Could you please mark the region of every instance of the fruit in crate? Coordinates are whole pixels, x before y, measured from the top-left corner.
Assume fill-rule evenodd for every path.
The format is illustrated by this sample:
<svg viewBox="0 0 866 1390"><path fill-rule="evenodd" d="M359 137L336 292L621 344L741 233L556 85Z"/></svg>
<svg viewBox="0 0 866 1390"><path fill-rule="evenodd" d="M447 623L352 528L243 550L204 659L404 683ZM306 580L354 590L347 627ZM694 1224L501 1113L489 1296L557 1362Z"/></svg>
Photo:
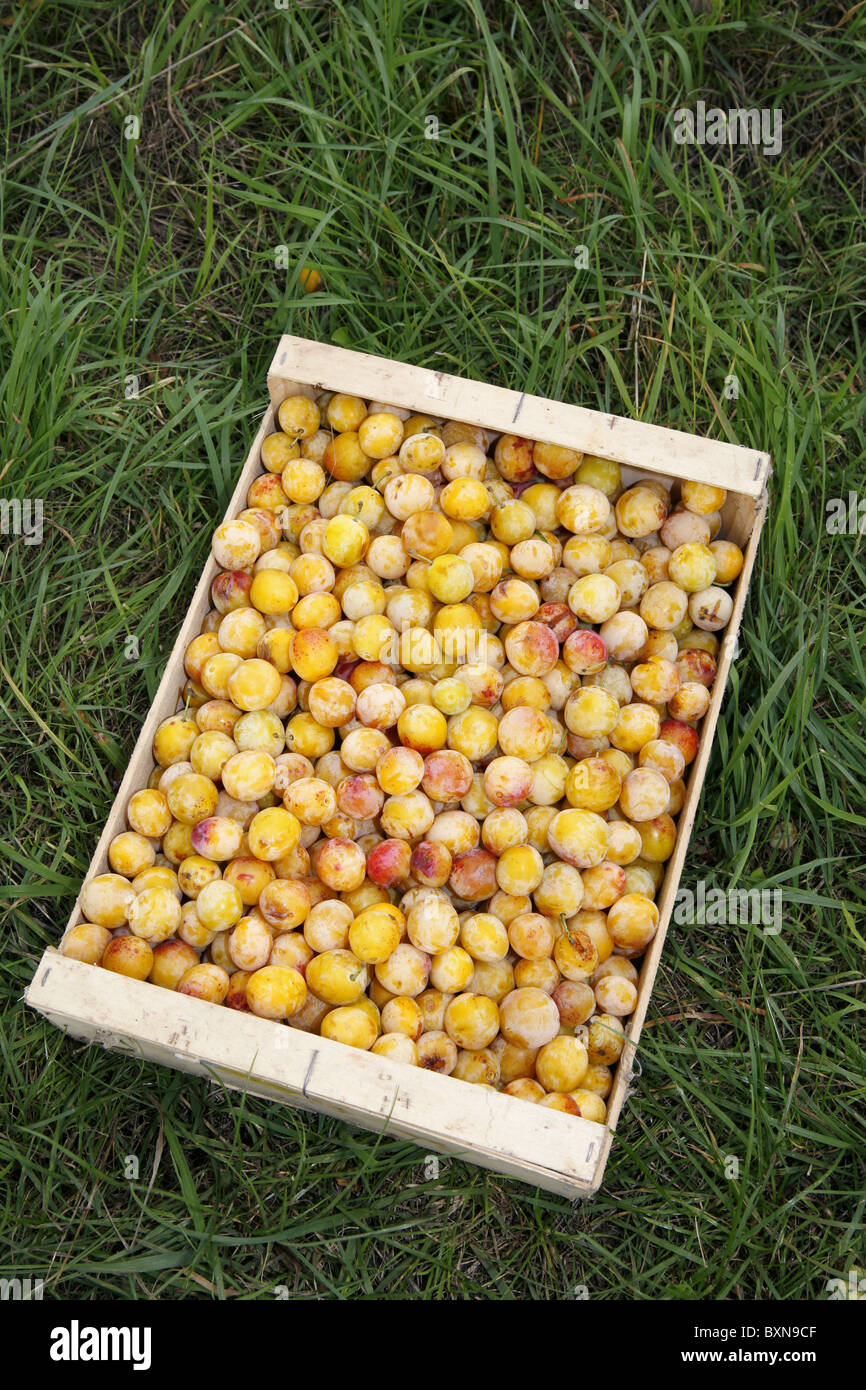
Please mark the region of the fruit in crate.
<svg viewBox="0 0 866 1390"><path fill-rule="evenodd" d="M128 827L109 845L108 867L81 890L82 921L68 933L62 949L75 959L363 1050L600 1122L638 993L638 963L659 930L656 896L676 841L676 817L712 694L720 632L729 620L743 552L720 533L723 490L692 481L669 488L652 476L624 485L618 464L571 449L423 416L344 393L285 398L242 512L214 530L212 609L187 648L185 708L158 726L151 778L128 800Z"/></svg>

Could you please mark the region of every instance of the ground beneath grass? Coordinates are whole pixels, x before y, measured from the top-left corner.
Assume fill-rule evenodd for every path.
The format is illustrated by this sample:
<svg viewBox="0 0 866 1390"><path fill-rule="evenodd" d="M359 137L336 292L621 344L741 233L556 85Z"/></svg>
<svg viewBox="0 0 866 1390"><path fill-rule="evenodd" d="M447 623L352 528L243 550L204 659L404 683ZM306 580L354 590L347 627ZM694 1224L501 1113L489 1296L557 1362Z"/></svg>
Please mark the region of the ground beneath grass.
<svg viewBox="0 0 866 1390"><path fill-rule="evenodd" d="M9 5L0 23L5 174L0 211L2 499L43 499L45 538L0 537L0 785L7 873L0 888L3 1098L0 1131L0 1275L42 1278L49 1298L352 1298L826 1298L828 1281L865 1266L864 960L864 539L827 530L828 502L863 493L865 8L840 4L591 4L400 0L343 4L38 4ZM683 924L671 929L640 1050L640 1077L622 1117L603 1192L578 1206L450 1160L433 1176L416 1147L216 1090L199 1080L76 1045L22 1007L21 996L44 946L57 942L265 399L264 373L283 330L750 445L774 455L770 516L683 882L782 890L782 931ZM674 113L706 106L780 110L782 147L677 145ZM318 266L323 287L305 295L298 273Z"/></svg>

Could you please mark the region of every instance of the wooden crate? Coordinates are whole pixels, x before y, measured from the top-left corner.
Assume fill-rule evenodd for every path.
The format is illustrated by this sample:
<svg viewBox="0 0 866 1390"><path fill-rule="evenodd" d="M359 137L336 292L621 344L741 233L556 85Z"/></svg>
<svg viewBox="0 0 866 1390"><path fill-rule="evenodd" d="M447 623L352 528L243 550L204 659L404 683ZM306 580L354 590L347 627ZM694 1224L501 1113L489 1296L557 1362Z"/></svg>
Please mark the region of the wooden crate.
<svg viewBox="0 0 866 1390"><path fill-rule="evenodd" d="M642 963L638 1004L627 1029L627 1041L608 1103L608 1123L601 1125L353 1049L327 1039L131 980L45 950L26 995L27 1002L72 1036L206 1077L224 1085L411 1139L426 1150L448 1153L574 1199L600 1186L614 1130L627 1094L636 1052L683 865L738 634L765 511L770 458L758 452L288 335L281 340L268 376L270 399L225 516L232 517L244 507L248 485L261 473L260 450L281 401L289 394L340 390L396 406L574 448L618 461L626 480L651 472L667 483L686 477L726 487L725 533L745 550L745 565L734 592L733 614L721 645L718 672L678 823L678 841L658 900L660 925ZM153 765L151 747L157 725L180 707L184 652L210 607L210 586L219 568L210 558L201 577L86 876L106 872L108 843L126 826L125 809L132 792L144 786ZM66 930L83 919L77 904Z"/></svg>

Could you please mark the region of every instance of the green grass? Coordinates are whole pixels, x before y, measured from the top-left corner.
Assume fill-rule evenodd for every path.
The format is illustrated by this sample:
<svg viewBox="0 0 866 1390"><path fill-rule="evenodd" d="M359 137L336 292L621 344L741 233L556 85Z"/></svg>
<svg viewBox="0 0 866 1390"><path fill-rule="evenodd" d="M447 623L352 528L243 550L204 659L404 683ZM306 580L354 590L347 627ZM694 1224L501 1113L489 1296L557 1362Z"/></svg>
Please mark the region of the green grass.
<svg viewBox="0 0 866 1390"><path fill-rule="evenodd" d="M0 210L2 496L45 499L45 542L0 541L3 882L0 1274L44 1277L47 1298L267 1298L282 1284L296 1297L567 1298L582 1284L593 1298L824 1298L826 1281L866 1264L864 1128L864 549L859 537L826 533L826 500L863 487L865 8L786 3L608 5L435 3L431 0L227 7L201 1L116 5L10 5L0 28L6 168ZM688 925L671 930L640 1050L641 1075L622 1117L603 1192L578 1206L450 1160L429 1180L413 1146L209 1088L205 1082L75 1045L23 1007L20 997L43 947L57 941L265 399L264 372L283 329L749 445L774 455L771 511L683 882L782 888L783 932ZM783 151L678 147L670 137L673 110L707 104L783 108ZM323 289L306 297L297 272L306 263L323 270ZM141 118L138 140L123 137L128 116ZM127 1155L139 1160L139 1180L124 1177Z"/></svg>

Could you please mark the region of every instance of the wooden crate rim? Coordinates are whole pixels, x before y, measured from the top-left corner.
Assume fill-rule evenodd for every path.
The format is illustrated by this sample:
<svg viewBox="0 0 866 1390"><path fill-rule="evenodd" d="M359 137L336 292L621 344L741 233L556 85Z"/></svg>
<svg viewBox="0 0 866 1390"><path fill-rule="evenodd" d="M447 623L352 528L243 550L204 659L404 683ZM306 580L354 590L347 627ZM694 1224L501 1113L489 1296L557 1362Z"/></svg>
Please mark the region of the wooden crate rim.
<svg viewBox="0 0 866 1390"><path fill-rule="evenodd" d="M305 386L317 390L343 390L349 381L362 397L437 415L437 405L446 406L450 417L472 425L497 429L607 457L621 464L713 484L757 499L763 494L772 469L769 455L757 450L486 383L287 334L282 336L268 373L268 390L275 410L292 386Z"/></svg>
<svg viewBox="0 0 866 1390"><path fill-rule="evenodd" d="M74 1035L151 1061L168 1064L254 1094L274 1090L277 1097L427 1146L487 1166L503 1165L498 1169L545 1186L558 1180L573 1197L594 1191L612 1138L605 1124L528 1105L525 1101L401 1063L311 1033L217 1006L64 957L55 948L47 948L25 993L25 1002Z"/></svg>

